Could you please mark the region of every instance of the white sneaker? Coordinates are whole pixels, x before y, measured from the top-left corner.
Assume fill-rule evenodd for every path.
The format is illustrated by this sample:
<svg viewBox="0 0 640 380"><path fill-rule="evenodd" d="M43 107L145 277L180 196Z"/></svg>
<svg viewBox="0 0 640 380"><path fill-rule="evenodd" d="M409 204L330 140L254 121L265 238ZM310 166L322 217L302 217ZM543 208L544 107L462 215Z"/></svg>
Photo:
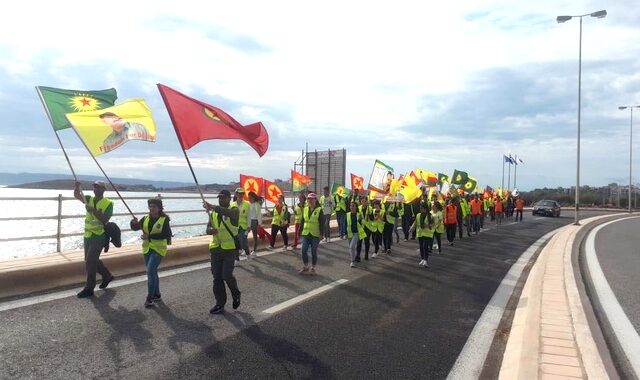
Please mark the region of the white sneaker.
<svg viewBox="0 0 640 380"><path fill-rule="evenodd" d="M234 263L234 267L238 266L240 263L240 261L239 260L235 260Z"/></svg>
<svg viewBox="0 0 640 380"><path fill-rule="evenodd" d="M425 260L424 259L420 261L419 264L421 266L425 264Z"/></svg>
<svg viewBox="0 0 640 380"><path fill-rule="evenodd" d="M371 257L373 258L377 258L378 254L377 253L373 253Z"/></svg>
<svg viewBox="0 0 640 380"><path fill-rule="evenodd" d="M250 254L250 256L254 256L256 254L255 251L251 251Z"/></svg>
<svg viewBox="0 0 640 380"><path fill-rule="evenodd" d="M274 247L271 246L267 246L267 249L271 251L274 250Z"/></svg>
<svg viewBox="0 0 640 380"><path fill-rule="evenodd" d="M291 251L292 249L292 247L288 246L286 248L287 251Z"/></svg>
<svg viewBox="0 0 640 380"><path fill-rule="evenodd" d="M424 267L428 268L429 266L427 261L425 259Z"/></svg>
<svg viewBox="0 0 640 380"><path fill-rule="evenodd" d="M350 267L352 268L356 268L356 264L353 262L351 262Z"/></svg>

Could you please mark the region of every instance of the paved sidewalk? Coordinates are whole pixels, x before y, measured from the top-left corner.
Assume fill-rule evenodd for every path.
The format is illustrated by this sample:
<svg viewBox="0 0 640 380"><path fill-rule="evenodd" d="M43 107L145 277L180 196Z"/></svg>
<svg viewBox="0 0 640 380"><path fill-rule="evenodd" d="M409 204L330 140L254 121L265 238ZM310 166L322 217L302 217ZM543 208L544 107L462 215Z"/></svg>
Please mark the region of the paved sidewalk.
<svg viewBox="0 0 640 380"><path fill-rule="evenodd" d="M500 372L500 379L609 379L591 333L576 285L571 260L572 249L576 233L587 224L606 216L599 216L582 221L582 226L568 225L553 236L541 252L528 277L518 303Z"/></svg>

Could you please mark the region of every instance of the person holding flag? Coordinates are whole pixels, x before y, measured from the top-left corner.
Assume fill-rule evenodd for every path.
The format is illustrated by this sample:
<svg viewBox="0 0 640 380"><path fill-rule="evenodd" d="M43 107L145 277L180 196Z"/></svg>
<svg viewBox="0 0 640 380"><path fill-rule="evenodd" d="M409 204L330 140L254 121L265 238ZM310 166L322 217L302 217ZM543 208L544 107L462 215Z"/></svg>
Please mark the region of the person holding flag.
<svg viewBox="0 0 640 380"><path fill-rule="evenodd" d="M234 310L240 306L241 298L241 293L238 288L237 281L233 274L235 260L238 249L236 246L235 238L238 232L239 217L240 213L237 206L231 206L231 193L227 190L221 190L218 196L219 205L215 206L205 201L203 205L207 211L212 211L210 219L207 228L207 234L212 235L212 239L209 245L211 264L211 270L213 277L213 292L215 300L215 306L209 310L211 314L220 314L224 313L224 309L227 299L226 286L230 290L233 300L232 306Z"/></svg>
<svg viewBox="0 0 640 380"><path fill-rule="evenodd" d="M347 235L349 242L349 248L351 261L350 268L356 268L357 247L359 242L367 237L363 224L363 216L358 210L358 206L355 201L350 203L350 212L346 215Z"/></svg>
<svg viewBox="0 0 640 380"><path fill-rule="evenodd" d="M338 225L339 234L341 239L347 239L346 213L347 215L347 204L345 198L337 193L333 195L334 209Z"/></svg>
<svg viewBox="0 0 640 380"><path fill-rule="evenodd" d="M374 244L374 252L371 258L377 258L380 247L382 244L382 239L385 223L385 211L382 207L381 200L375 200L373 204L373 222L374 230L372 235L372 239Z"/></svg>
<svg viewBox="0 0 640 380"><path fill-rule="evenodd" d="M301 257L302 255L303 266L298 273L304 274L309 272L309 266L308 251L311 247L311 274L316 274L317 256L317 249L320 241L321 233L321 228L324 224L324 217L323 208L317 203L317 195L312 192L307 195L307 204L303 211L303 217L302 244Z"/></svg>
<svg viewBox="0 0 640 380"><path fill-rule="evenodd" d="M93 296L96 283L96 272L102 276L102 282L98 288L105 289L114 278L108 269L100 259L100 255L105 244L105 226L109 221L113 213L113 201L103 196L107 185L102 181L98 181L94 182L93 187L94 196L83 196L80 187L80 182L76 181L74 191L74 197L85 204L86 211L84 231L84 254L86 274L87 276L85 285L82 291L77 294L77 298L84 298Z"/></svg>
<svg viewBox="0 0 640 380"><path fill-rule="evenodd" d="M365 249L365 255L364 259L369 260L370 243L370 239L376 228L374 224L373 209L369 204L369 200L366 195L361 197L361 204L359 207L359 212L362 217L364 230L366 235L365 238L359 240L357 244L357 252L355 260L356 262L360 262L362 246L362 242L364 241Z"/></svg>

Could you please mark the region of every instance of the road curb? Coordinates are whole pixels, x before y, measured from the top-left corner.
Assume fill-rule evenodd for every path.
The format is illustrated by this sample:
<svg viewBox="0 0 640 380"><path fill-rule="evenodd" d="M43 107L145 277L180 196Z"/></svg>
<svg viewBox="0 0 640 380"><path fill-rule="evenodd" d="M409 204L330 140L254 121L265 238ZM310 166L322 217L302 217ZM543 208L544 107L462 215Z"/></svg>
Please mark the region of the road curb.
<svg viewBox="0 0 640 380"><path fill-rule="evenodd" d="M571 225L563 227L547 242L530 271L519 299L517 308L513 320L499 375L499 379L533 379L557 376L572 376L578 378L605 379L609 378L591 331L573 272L572 255L576 234L583 228L600 219L612 216L605 215L585 219L580 226Z"/></svg>

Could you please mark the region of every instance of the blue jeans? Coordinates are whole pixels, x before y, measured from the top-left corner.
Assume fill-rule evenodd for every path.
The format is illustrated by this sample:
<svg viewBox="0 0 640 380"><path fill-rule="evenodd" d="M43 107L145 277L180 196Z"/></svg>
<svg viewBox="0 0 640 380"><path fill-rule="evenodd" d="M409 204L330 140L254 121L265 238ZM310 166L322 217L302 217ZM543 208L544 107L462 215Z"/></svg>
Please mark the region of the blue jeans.
<svg viewBox="0 0 640 380"><path fill-rule="evenodd" d="M245 253L247 256L250 253L248 245L248 231L241 228L239 228L238 231L238 236L241 248Z"/></svg>
<svg viewBox="0 0 640 380"><path fill-rule="evenodd" d="M143 255L144 259L145 266L147 270L148 284L148 296L151 297L156 296L160 296L159 283L159 278L157 270L163 258L160 254L150 249L148 253Z"/></svg>
<svg viewBox="0 0 640 380"><path fill-rule="evenodd" d="M308 264L308 250L311 246L312 266L316 267L317 262L317 249L319 244L320 238L311 236L303 236L302 241L302 258L305 268Z"/></svg>

